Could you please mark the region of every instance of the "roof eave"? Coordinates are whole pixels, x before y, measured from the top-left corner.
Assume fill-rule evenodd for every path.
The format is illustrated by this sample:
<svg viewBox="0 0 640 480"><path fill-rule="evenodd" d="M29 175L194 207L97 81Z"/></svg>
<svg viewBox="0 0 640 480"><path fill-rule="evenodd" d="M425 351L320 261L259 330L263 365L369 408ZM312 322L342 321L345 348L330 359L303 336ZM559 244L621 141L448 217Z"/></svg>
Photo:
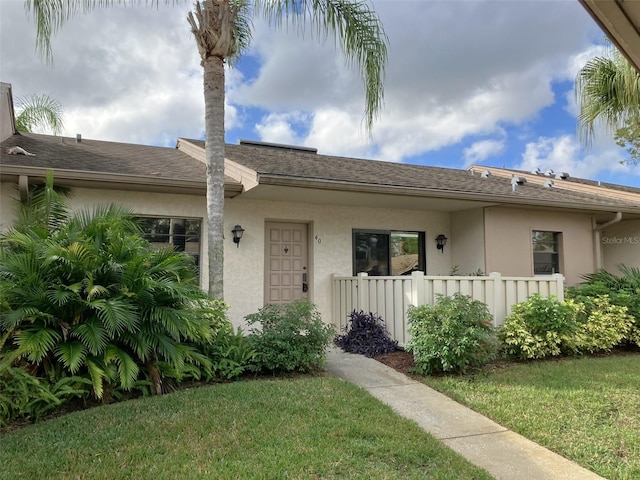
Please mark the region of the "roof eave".
<svg viewBox="0 0 640 480"><path fill-rule="evenodd" d="M85 171L9 165L0 165L0 180L16 182L20 176L26 176L41 182L50 171L54 170L54 178L58 184L73 187L95 187L96 182L100 184L100 188L120 190L131 190L151 192L179 193L197 195L202 195L206 193L206 180L196 181L183 179L167 178L146 176ZM242 193L242 185L234 183L225 183L225 197L232 197Z"/></svg>
<svg viewBox="0 0 640 480"><path fill-rule="evenodd" d="M617 47L628 59L640 73L640 31L638 25L640 25L640 18L636 18L637 15L630 16L630 10L633 6L629 4L625 7L618 0L578 0L595 21Z"/></svg>
<svg viewBox="0 0 640 480"><path fill-rule="evenodd" d="M514 195L494 194L412 187L405 187L386 185L348 182L320 179L307 179L295 178L278 175L259 174L259 185L285 186L303 188L307 188L393 195L423 197L458 200L470 200L505 205L509 204L545 207L553 207L577 210L605 212L614 212L621 211L627 213L640 214L640 206L636 208L627 206L609 205L587 205L581 202L565 202L554 200L535 199L519 197Z"/></svg>

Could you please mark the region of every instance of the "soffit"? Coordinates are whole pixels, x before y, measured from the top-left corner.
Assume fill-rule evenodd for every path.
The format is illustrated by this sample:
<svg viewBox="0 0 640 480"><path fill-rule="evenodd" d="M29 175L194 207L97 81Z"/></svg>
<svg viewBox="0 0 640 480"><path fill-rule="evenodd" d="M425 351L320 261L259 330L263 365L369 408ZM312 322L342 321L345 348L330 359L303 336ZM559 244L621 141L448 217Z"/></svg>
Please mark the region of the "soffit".
<svg viewBox="0 0 640 480"><path fill-rule="evenodd" d="M640 72L640 1L636 0L579 0L584 7L618 48Z"/></svg>

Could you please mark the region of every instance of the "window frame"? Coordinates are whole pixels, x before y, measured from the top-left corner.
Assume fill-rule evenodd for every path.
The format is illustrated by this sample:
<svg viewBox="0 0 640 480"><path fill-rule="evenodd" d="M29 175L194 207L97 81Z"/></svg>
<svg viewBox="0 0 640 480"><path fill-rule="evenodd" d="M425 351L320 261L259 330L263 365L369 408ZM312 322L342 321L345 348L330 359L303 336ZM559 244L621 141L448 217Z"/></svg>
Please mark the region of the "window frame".
<svg viewBox="0 0 640 480"><path fill-rule="evenodd" d="M532 230L531 233L532 263L533 275L552 275L558 273L562 273L562 257L561 253L562 249L562 232L547 230ZM551 246L551 250L540 250L536 251L536 245L543 242L541 241L536 241L536 234L548 234L552 235ZM549 255L551 259L550 261L536 261L536 257L540 257L542 255ZM552 271L539 271L541 267L546 265L550 265Z"/></svg>
<svg viewBox="0 0 640 480"><path fill-rule="evenodd" d="M158 248L162 248L166 246L173 246L176 250L186 253L194 259L194 263L199 272L202 253L202 235L203 219L198 217L190 217L157 215L134 214L134 218L140 226L142 231L142 237L152 245ZM155 233L144 231L144 220L169 220L169 231L166 233ZM198 233L187 233L187 222L198 222ZM197 252L190 251L186 248L188 243L197 243ZM176 226L185 228L185 233L175 232ZM197 242L189 242L189 238L197 238ZM184 242L175 242L181 238Z"/></svg>
<svg viewBox="0 0 640 480"><path fill-rule="evenodd" d="M367 273L372 276L397 276L408 275L413 271L420 271L426 274L427 261L426 250L426 232L406 229L402 230L368 229L352 228L352 270L354 277L361 273ZM378 274L372 274L358 269L358 262L363 260L358 258L357 252L362 250L362 243L357 237L358 235L381 236L386 236L386 258L384 258L386 265L386 272ZM393 251L392 236L395 234L410 234L418 236L418 263L417 267L400 275L393 275Z"/></svg>

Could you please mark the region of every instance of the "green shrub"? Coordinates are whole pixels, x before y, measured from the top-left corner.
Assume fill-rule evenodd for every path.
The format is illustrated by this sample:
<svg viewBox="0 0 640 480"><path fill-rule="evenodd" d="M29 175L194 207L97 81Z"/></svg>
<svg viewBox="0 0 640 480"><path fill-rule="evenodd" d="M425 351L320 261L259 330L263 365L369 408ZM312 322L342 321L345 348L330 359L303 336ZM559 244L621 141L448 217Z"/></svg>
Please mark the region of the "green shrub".
<svg viewBox="0 0 640 480"><path fill-rule="evenodd" d="M566 288L566 297L587 304L595 298L608 295L610 304L627 308L627 312L635 321L626 334L625 340L640 347L640 269L621 265L618 267L622 275L619 276L603 270L583 276L585 282L579 285Z"/></svg>
<svg viewBox="0 0 640 480"><path fill-rule="evenodd" d="M410 308L408 314L411 337L406 349L414 353L415 372L427 375L436 372L458 372L463 373L471 369L479 367L495 359L497 355L497 343L494 329L491 323L491 316L485 304L462 294L456 294L451 297L439 296L434 306L426 305Z"/></svg>
<svg viewBox="0 0 640 480"><path fill-rule="evenodd" d="M253 368L257 371L286 372L308 372L320 367L324 361L326 351L335 333L333 325L324 324L315 305L306 301L298 301L282 306L271 304L264 307L257 312L246 317L247 322L252 328L248 337L250 346L256 351Z"/></svg>
<svg viewBox="0 0 640 480"><path fill-rule="evenodd" d="M579 330L578 315L584 312L584 306L571 300L560 302L555 297L545 298L535 294L526 301L513 306L511 315L508 316L499 331L499 338L507 355L520 359L535 359L559 355L563 353L573 353L579 350Z"/></svg>
<svg viewBox="0 0 640 480"><path fill-rule="evenodd" d="M251 346L250 342L244 335L240 328L236 333L226 331L218 333L216 339L207 349L207 355L212 360L213 367L206 380L231 380L236 378L251 369L256 352Z"/></svg>
<svg viewBox="0 0 640 480"><path fill-rule="evenodd" d="M91 387L91 382L87 379L79 377L65 377L52 384L46 379L38 379L19 367L0 367L0 426L5 425L17 419L36 420L46 413L61 405L72 398L86 396Z"/></svg>
<svg viewBox="0 0 640 480"><path fill-rule="evenodd" d="M18 223L0 237L0 357L9 366L22 366L38 378L46 378L54 385L64 377L77 376L89 379L95 396L106 401L121 390L161 393L172 381L206 374L213 366L203 351L227 325L223 304L208 302L199 287L198 277L191 258L187 254L169 249L157 250L142 238L137 224L130 214L115 206L103 206L71 216L64 208L64 199L57 195L50 177L45 187L32 192L27 203L23 204Z"/></svg>
<svg viewBox="0 0 640 480"><path fill-rule="evenodd" d="M634 324L634 318L628 315L626 307L611 304L607 295L584 299L585 312L579 315L580 327L578 334L578 350L591 353L602 351L609 351L615 346L620 344L624 339L628 338Z"/></svg>

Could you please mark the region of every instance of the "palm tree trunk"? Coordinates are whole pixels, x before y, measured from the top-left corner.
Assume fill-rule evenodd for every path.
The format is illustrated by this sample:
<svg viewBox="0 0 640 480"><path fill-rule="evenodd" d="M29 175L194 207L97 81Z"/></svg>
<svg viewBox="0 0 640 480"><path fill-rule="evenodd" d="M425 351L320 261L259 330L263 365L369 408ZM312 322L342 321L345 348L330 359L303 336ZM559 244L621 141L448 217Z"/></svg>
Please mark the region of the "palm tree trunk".
<svg viewBox="0 0 640 480"><path fill-rule="evenodd" d="M207 209L208 219L207 223L208 263L208 294L215 299L223 300L223 274L224 248L223 244L224 176L225 143L224 132L224 98L225 75L223 59L216 56L210 56L202 61L204 72L205 128L205 149L207 184Z"/></svg>

